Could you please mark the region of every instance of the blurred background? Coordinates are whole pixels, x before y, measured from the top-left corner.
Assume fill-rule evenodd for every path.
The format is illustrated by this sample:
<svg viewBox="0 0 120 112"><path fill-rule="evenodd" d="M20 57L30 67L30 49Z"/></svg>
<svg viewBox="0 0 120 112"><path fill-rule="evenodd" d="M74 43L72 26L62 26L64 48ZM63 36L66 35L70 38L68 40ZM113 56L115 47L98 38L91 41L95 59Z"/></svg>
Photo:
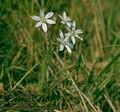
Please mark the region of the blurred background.
<svg viewBox="0 0 120 112"><path fill-rule="evenodd" d="M2 96L18 97L17 102L19 98L20 91L25 95L25 93L32 93L32 97L39 103L45 105L47 109L47 107L52 107L53 110L56 109L67 112L120 112L120 47L120 0L0 0L0 77L1 87L3 87L1 92ZM42 31L35 28L35 22L31 18L32 15L39 15L40 9L44 9L46 13L52 11L54 12L56 19L58 14L62 14L64 10L72 19L76 21L77 28L80 28L85 32L80 36L85 40L82 42L78 40L73 52L70 56L66 51L62 52L58 52L57 45L52 54L51 50L46 50L45 43L45 35ZM49 39L47 40L50 42L57 42L56 39L59 35L58 33L59 25L55 25L53 28L49 27L49 31L47 35ZM2 97L0 104L1 105L9 101ZM80 93L75 89L79 89L82 91ZM11 92L12 90L12 94L8 94ZM26 103L30 102L26 100ZM64 74L68 74L67 76ZM32 104L36 104L35 102ZM87 101L86 96L88 99Z"/></svg>

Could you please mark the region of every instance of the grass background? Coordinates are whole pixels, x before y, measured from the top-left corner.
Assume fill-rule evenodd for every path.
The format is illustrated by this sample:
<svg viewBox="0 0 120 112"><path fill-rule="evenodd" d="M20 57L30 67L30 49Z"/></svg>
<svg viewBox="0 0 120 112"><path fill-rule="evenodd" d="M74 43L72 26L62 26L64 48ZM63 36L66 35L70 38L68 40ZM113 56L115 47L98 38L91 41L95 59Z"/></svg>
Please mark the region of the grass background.
<svg viewBox="0 0 120 112"><path fill-rule="evenodd" d="M57 112L61 111L64 112L120 112L120 44L120 1L118 0L0 0L0 83L0 111L15 112ZM46 12L52 11L55 12L56 19L58 14L62 14L63 11L66 11L73 20L76 20L77 27L82 29L85 32L82 36L85 40L82 42L78 40L73 52L70 56L66 51L62 52L58 52L57 46L54 46L50 43L55 43L58 36L59 25L55 25L49 28L48 34L44 34L41 30L39 30L34 27L35 23L30 16L39 14L39 10L44 8ZM46 47L46 40L49 44L49 48ZM2 85L4 88L3 90Z"/></svg>

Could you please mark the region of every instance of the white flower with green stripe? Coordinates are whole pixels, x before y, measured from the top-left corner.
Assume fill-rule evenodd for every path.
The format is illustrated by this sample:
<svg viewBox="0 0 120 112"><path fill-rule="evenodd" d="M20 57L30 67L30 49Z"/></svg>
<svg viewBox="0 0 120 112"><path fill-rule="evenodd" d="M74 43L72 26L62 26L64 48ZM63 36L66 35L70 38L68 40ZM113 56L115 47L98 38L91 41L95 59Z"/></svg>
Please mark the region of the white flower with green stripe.
<svg viewBox="0 0 120 112"><path fill-rule="evenodd" d="M71 25L71 27L67 27L68 33L65 34L66 37L70 38L73 44L75 44L76 41L75 40L76 37L82 40L83 42L83 38L82 38L78 35L83 33L84 32L80 29L76 29L76 25L75 20Z"/></svg>
<svg viewBox="0 0 120 112"><path fill-rule="evenodd" d="M72 51L73 45L69 42L68 38L64 36L63 32L60 30L59 35L61 37L56 39L58 40L60 44L59 49L59 51L63 51L65 47L70 54Z"/></svg>
<svg viewBox="0 0 120 112"><path fill-rule="evenodd" d="M60 14L59 16L61 20L62 25L63 24L65 24L70 27L71 27L71 21L70 16L69 18L64 10L62 17Z"/></svg>
<svg viewBox="0 0 120 112"><path fill-rule="evenodd" d="M50 12L45 15L43 11L41 9L40 14L40 16L32 16L31 18L36 21L38 22L36 23L35 27L42 27L43 31L46 32L47 32L48 29L47 24L55 24L56 22L50 19L54 14L53 12Z"/></svg>

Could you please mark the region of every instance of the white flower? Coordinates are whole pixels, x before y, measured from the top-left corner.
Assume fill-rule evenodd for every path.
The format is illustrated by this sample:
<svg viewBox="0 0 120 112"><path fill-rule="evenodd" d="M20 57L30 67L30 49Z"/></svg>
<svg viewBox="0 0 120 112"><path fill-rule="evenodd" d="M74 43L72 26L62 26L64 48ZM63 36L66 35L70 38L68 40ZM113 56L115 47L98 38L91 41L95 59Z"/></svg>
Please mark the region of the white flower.
<svg viewBox="0 0 120 112"><path fill-rule="evenodd" d="M67 16L65 10L63 13L63 16L60 16L59 14L60 19L61 17L61 23L63 24L67 24L70 28L71 26L71 22L69 21L71 21L70 17Z"/></svg>
<svg viewBox="0 0 120 112"><path fill-rule="evenodd" d="M47 25L48 24L55 24L56 22L48 18L51 18L53 16L53 12L50 12L45 15L43 11L40 11L40 16L32 16L32 19L38 22L37 23L35 26L35 27L39 27L42 26L43 31L46 32L47 32L47 28L48 30Z"/></svg>
<svg viewBox="0 0 120 112"><path fill-rule="evenodd" d="M65 36L71 38L73 44L75 44L75 37L76 37L82 40L83 42L83 38L82 38L78 35L83 33L84 32L80 29L77 29L76 31L76 25L75 20L72 24L71 28L67 27L67 29L69 32L65 34Z"/></svg>
<svg viewBox="0 0 120 112"><path fill-rule="evenodd" d="M59 36L61 37L56 39L60 42L59 51L63 51L64 50L64 46L68 51L70 54L71 52L71 48L72 50L73 46L68 40L68 39L65 38L63 32L60 30Z"/></svg>

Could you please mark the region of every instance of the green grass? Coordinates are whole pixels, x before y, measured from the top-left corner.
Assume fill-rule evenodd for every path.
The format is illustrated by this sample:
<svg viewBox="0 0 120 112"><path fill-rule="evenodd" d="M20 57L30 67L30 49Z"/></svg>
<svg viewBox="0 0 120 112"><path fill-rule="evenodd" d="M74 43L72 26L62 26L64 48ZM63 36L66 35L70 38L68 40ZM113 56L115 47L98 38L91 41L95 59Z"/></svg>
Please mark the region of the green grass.
<svg viewBox="0 0 120 112"><path fill-rule="evenodd" d="M56 110L63 112L120 112L120 12L119 14L120 6L120 0L0 0L0 81L4 87L4 91L0 91L0 111L11 112L52 112ZM56 38L60 35L58 33L59 25L50 26L47 34L43 33L42 30L39 30L34 27L35 23L30 16L39 14L39 10L44 8L46 12L52 11L55 12L55 17L65 11L69 14L72 19L76 21L77 27L82 29L84 32L82 36L85 40L82 42L78 40L72 54L69 54L66 50L63 52L59 52L57 44L53 44L57 42Z"/></svg>

